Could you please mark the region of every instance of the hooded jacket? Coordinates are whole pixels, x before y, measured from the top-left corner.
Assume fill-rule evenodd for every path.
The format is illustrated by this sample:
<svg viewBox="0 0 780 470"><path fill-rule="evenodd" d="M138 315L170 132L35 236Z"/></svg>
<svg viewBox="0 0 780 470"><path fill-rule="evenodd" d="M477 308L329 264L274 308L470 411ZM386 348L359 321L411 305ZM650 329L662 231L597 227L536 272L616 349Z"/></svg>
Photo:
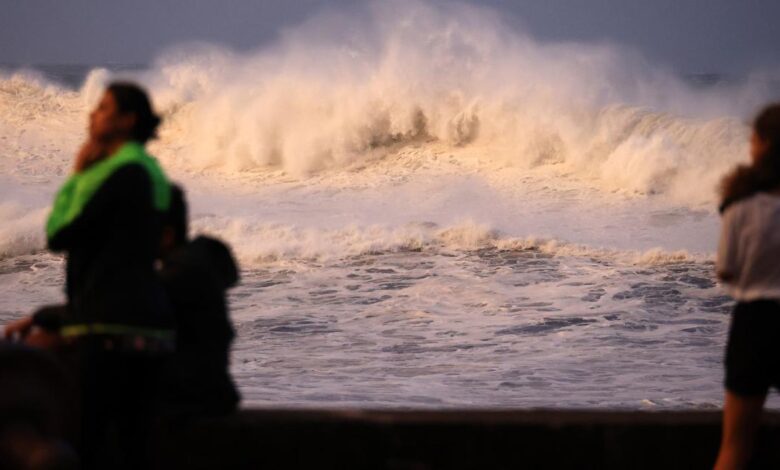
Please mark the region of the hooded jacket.
<svg viewBox="0 0 780 470"><path fill-rule="evenodd" d="M238 268L228 247L217 239L200 236L178 248L164 258L160 276L175 313L177 328L177 346L166 372L165 408L174 413L225 413L234 410L239 400L239 396L229 374L229 359L230 347L235 334L229 318L226 291L237 283L239 276Z"/></svg>

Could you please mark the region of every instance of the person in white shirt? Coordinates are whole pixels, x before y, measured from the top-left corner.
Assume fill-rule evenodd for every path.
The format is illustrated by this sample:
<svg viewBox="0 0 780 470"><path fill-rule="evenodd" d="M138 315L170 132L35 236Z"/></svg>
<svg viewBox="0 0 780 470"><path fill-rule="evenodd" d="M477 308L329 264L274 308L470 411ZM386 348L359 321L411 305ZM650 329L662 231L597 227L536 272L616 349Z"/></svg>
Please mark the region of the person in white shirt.
<svg viewBox="0 0 780 470"><path fill-rule="evenodd" d="M737 302L732 316L725 360L725 398L723 412L723 431L720 451L715 466L716 470L745 468L750 458L754 439L759 424L767 394L770 388L780 388L780 102L766 107L754 121L750 147L751 163L746 165L740 165L724 178L722 189L722 229L716 264L717 277L726 285L729 293Z"/></svg>

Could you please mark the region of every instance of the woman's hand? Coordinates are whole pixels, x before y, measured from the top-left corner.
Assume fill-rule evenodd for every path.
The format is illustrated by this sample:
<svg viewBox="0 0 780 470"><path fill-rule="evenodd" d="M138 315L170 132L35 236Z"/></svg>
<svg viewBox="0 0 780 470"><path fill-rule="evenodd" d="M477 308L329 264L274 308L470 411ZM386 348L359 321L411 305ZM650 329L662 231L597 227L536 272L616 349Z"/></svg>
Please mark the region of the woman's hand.
<svg viewBox="0 0 780 470"><path fill-rule="evenodd" d="M27 336L33 326L33 317L30 315L7 324L4 329L4 338L7 340L17 341L21 340Z"/></svg>
<svg viewBox="0 0 780 470"><path fill-rule="evenodd" d="M62 339L59 333L52 332L35 325L33 315L29 315L6 325L4 329L3 335L6 340L16 342L22 343L28 346L42 349L53 350L57 349L62 343Z"/></svg>
<svg viewBox="0 0 780 470"><path fill-rule="evenodd" d="M74 165L74 172L78 173L83 171L90 167L93 164L99 161L105 157L105 151L103 147L92 139L90 139L83 144L76 158Z"/></svg>
<svg viewBox="0 0 780 470"><path fill-rule="evenodd" d="M62 343L62 339L60 335L46 330L37 326L33 326L29 333L25 336L23 341L25 345L37 348L49 350L56 350Z"/></svg>

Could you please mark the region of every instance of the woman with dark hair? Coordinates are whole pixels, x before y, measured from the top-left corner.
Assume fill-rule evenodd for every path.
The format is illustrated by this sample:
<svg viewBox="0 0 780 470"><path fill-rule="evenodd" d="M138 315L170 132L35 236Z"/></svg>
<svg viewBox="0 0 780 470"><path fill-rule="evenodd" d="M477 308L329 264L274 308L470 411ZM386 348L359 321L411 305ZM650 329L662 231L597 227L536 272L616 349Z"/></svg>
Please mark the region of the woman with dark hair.
<svg viewBox="0 0 780 470"><path fill-rule="evenodd" d="M780 104L773 104L762 111L754 121L750 147L751 164L739 166L724 179L722 190L722 229L716 268L719 279L727 285L730 295L738 300L732 316L725 361L726 374L725 383L726 387L721 448L715 468L719 470L743 468L747 465L767 394L770 388L780 388L780 355L777 348L780 340Z"/></svg>
<svg viewBox="0 0 780 470"><path fill-rule="evenodd" d="M69 305L66 325L62 329L63 337L76 337L94 334L109 334L138 333L153 337L161 336L149 333L159 327L168 328L170 315L165 297L154 275L154 261L157 256L163 217L170 203L170 186L157 161L146 153L144 145L154 135L160 120L153 112L146 93L134 84L113 82L108 88L94 111L90 114L89 137L76 158L73 175L67 180L56 196L46 228L49 249L67 253L67 290Z"/></svg>
<svg viewBox="0 0 780 470"><path fill-rule="evenodd" d="M82 454L86 468L145 468L147 437L157 390L162 356L173 349L173 324L169 304L154 267L160 244L164 215L170 205L170 184L156 160L145 152L144 144L154 136L160 119L154 114L146 92L131 83L112 83L90 116L89 137L76 158L74 172L57 194L46 228L49 249L66 253L66 288L68 305L60 315L62 322L59 332L64 341L75 347L82 400ZM118 431L115 443L106 439L110 427ZM38 317L37 323L51 325L55 320ZM57 314L44 309L39 316ZM119 454L106 452L115 445Z"/></svg>

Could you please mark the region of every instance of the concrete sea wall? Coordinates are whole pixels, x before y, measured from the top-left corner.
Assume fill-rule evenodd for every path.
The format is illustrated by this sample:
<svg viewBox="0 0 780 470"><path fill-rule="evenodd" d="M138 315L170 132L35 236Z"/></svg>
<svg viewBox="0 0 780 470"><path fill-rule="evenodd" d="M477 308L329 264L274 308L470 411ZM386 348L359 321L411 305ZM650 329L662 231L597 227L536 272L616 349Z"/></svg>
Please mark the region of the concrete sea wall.
<svg viewBox="0 0 780 470"><path fill-rule="evenodd" d="M706 469L712 467L718 450L721 416L719 411L690 412L582 411L551 410L489 411L409 411L247 409L227 418L171 422L161 425L156 456L161 468L362 468L397 469L495 468L648 469ZM751 468L780 468L780 413L767 413Z"/></svg>

